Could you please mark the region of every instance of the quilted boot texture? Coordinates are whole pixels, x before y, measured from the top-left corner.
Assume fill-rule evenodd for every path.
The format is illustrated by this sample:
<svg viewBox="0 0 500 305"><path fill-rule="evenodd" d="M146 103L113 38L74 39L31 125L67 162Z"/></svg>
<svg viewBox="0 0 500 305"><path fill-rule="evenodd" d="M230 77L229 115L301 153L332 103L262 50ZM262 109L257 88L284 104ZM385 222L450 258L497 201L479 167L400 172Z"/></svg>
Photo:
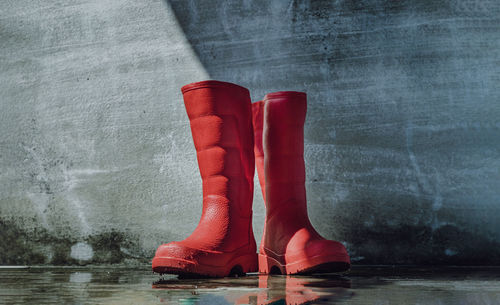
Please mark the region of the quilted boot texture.
<svg viewBox="0 0 500 305"><path fill-rule="evenodd" d="M202 215L198 225L192 234L184 240L161 245L157 250L152 264L153 272L197 276L220 277L257 271L257 262L256 245L252 229L252 213L254 164L252 118L250 97L247 89L234 84L216 81L203 81L182 87L185 106L189 119L203 185L203 206Z"/></svg>

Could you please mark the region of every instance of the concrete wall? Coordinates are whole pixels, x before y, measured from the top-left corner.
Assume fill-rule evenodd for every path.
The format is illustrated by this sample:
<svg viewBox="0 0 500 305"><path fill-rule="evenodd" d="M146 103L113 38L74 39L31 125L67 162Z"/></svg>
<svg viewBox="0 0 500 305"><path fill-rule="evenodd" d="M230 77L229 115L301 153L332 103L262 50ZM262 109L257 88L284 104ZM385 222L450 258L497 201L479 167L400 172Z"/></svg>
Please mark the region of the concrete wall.
<svg viewBox="0 0 500 305"><path fill-rule="evenodd" d="M305 139L309 211L312 222L322 235L345 242L356 263L419 263L500 264L500 7L495 0L390 1L386 0L360 1L211 1L109 0L37 1L3 1L0 7L0 264L147 263L160 243L184 238L194 229L201 213L201 188L192 141L179 87L187 83L209 78L234 82L249 88L255 101L267 92L279 90L306 90L309 100ZM261 236L264 211L260 189L255 187L254 220L256 236Z"/></svg>

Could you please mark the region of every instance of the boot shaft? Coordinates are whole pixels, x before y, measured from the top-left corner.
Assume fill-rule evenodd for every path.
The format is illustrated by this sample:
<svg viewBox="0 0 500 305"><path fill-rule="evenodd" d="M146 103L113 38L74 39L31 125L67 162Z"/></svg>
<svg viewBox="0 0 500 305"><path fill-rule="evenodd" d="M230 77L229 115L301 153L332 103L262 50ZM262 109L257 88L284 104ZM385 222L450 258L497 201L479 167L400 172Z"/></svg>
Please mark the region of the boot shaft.
<svg viewBox="0 0 500 305"><path fill-rule="evenodd" d="M250 95L247 89L234 84L216 81L204 81L183 86L182 90L186 111L190 121L192 135L197 154L197 158L203 185L203 199L205 208L205 201L219 197L216 201L227 202L238 209L238 215L246 217L251 216L251 205L253 197L253 179L254 173L253 136Z"/></svg>
<svg viewBox="0 0 500 305"><path fill-rule="evenodd" d="M293 205L293 210L303 216L307 215L305 182L304 143L304 125L307 107L306 94L302 92L285 91L267 94L264 99L263 136L264 168L267 215L273 214L277 210L283 210L283 205Z"/></svg>

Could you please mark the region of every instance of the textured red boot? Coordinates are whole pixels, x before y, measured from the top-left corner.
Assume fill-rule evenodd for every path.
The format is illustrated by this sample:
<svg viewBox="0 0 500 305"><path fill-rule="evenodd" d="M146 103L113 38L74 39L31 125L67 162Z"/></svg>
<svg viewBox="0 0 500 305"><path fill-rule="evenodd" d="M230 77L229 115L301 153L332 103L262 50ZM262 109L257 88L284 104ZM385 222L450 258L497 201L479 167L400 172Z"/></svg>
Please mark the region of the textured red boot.
<svg viewBox="0 0 500 305"><path fill-rule="evenodd" d="M161 245L157 250L152 263L153 272L186 275L220 277L227 276L233 273L240 274L257 271L257 262L256 245L252 228L252 211L254 164L252 122L250 97L247 89L234 84L216 81L204 81L187 85L182 88L185 105L189 119L203 185L203 207L201 219L194 232L185 240Z"/></svg>
<svg viewBox="0 0 500 305"><path fill-rule="evenodd" d="M266 219L259 254L259 271L263 273L272 273L291 274L321 272L341 272L350 269L350 259L345 247L339 242L327 240L320 236L315 230L309 220L307 212L305 182L305 165L303 157L304 142L303 129L306 113L306 93L286 91L267 94L263 101L252 104L255 144L254 149L259 179L262 189L265 193L264 198L266 206Z"/></svg>

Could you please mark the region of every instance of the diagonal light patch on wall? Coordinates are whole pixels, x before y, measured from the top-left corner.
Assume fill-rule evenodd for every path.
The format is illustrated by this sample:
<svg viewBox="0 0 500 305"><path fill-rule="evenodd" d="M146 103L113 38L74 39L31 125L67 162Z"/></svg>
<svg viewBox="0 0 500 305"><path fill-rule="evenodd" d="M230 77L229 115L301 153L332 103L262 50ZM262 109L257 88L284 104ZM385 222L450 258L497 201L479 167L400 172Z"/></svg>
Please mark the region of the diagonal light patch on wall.
<svg viewBox="0 0 500 305"><path fill-rule="evenodd" d="M150 219L166 219L161 206L167 201L167 194L174 194L179 180L186 186L196 175L196 155L180 153L192 146L180 89L185 83L206 79L208 75L189 44L170 7L162 1L81 0L64 3L49 0L42 3L22 0L6 4L0 13L0 52L0 89L5 95L0 101L0 183L0 219L13 220L24 232L43 227L50 234L73 241L84 241L88 236L113 231L125 232L124 244L137 246L127 250L132 256L146 256L156 248L160 238L169 238L165 226L156 226ZM168 133L177 130L173 140L181 146L173 151L164 150L169 144ZM190 230L191 222L184 221L177 226L179 231ZM174 200L180 204L183 198L174 196Z"/></svg>

